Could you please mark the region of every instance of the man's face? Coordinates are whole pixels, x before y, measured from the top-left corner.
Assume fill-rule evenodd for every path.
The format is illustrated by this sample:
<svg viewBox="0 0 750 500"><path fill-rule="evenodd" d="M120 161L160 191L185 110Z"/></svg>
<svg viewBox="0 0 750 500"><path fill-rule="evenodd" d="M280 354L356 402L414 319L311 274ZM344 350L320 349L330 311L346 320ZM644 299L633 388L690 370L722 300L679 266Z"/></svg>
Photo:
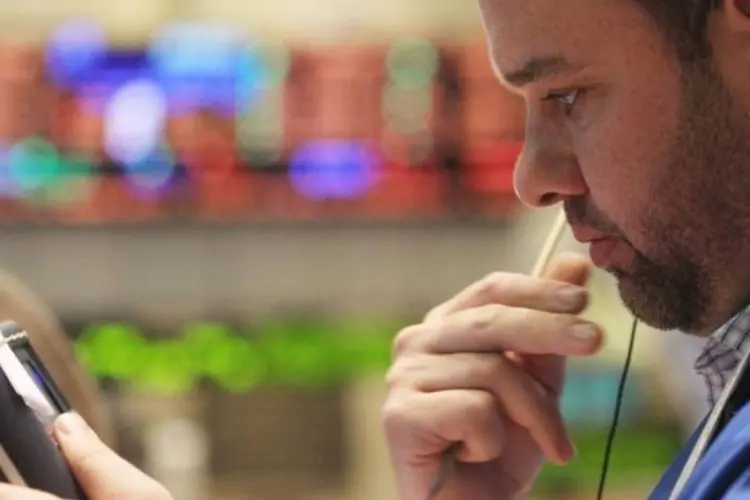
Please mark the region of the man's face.
<svg viewBox="0 0 750 500"><path fill-rule="evenodd" d="M750 149L747 123L724 79L721 58L698 65L682 65L650 19L633 0L480 0L495 67L505 83L525 97L528 108L525 148L516 168L516 190L524 202L537 207L562 202L578 239L593 241L591 249L593 261L616 276L622 298L635 315L656 327L706 333L728 319L750 296L750 258L742 251L750 235L750 174Z"/></svg>

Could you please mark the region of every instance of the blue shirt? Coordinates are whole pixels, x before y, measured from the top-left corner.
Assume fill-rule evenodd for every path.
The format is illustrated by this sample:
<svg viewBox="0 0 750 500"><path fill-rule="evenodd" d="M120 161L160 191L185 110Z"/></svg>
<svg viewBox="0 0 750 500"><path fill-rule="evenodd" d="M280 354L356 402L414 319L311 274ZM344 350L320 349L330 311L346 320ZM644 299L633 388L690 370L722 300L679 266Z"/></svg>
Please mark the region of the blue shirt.
<svg viewBox="0 0 750 500"><path fill-rule="evenodd" d="M680 496L680 500L708 500L727 499L731 500L750 499L750 403L739 411L719 434L701 459ZM713 405L742 358L750 348L750 305L732 318L713 334L695 365L696 371L704 376L708 390L709 403ZM667 500L705 424L705 420L690 437L651 494L648 500Z"/></svg>
<svg viewBox="0 0 750 500"><path fill-rule="evenodd" d="M719 434L698 464L678 500L746 500L750 499L750 405L745 405ZM667 500L703 427L702 423L685 444L675 460L666 472L650 496L648 500Z"/></svg>

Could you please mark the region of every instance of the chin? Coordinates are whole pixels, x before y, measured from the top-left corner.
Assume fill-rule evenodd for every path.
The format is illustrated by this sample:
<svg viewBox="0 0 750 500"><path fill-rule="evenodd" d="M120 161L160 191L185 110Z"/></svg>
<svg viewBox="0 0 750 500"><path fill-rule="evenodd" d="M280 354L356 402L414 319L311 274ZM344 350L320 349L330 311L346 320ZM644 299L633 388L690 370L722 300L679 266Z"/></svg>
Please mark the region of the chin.
<svg viewBox="0 0 750 500"><path fill-rule="evenodd" d="M704 330L705 326L701 320L704 316L701 307L696 307L689 291L683 291L677 286L671 286L663 281L643 280L634 275L630 275L617 271L611 271L617 280L619 295L624 305L631 313L638 320L658 330L678 330L685 333L700 334Z"/></svg>

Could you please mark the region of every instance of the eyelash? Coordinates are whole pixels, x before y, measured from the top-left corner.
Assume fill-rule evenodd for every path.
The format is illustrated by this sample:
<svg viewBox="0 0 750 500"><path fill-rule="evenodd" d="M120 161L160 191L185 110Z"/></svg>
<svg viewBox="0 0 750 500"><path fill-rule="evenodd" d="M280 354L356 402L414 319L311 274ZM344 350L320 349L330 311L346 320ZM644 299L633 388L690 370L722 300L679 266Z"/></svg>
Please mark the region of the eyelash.
<svg viewBox="0 0 750 500"><path fill-rule="evenodd" d="M581 89L574 89L572 90L554 91L549 93L543 100L553 102L561 106L564 114L567 116L571 115L583 92ZM572 98L572 102L567 102L571 96Z"/></svg>

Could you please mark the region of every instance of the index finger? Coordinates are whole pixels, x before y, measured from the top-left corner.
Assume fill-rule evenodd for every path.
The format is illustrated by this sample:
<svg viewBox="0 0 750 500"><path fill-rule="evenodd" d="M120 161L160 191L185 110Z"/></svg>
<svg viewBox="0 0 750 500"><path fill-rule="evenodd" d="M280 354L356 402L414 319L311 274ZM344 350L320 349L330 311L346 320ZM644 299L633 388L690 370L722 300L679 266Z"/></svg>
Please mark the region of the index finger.
<svg viewBox="0 0 750 500"><path fill-rule="evenodd" d="M512 351L524 354L575 356L588 356L596 353L601 346L603 335L602 327L594 323L582 320L575 315L551 313L520 308L514 308L501 305L489 305L484 307L460 311L441 320L416 327L417 331L408 349L416 348L424 352L439 354L449 354L467 352L483 353Z"/></svg>
<svg viewBox="0 0 750 500"><path fill-rule="evenodd" d="M586 308L588 301L588 292L583 286L588 281L589 268L588 261L583 257L573 254L563 254L553 260L543 277L534 277L522 274L501 272L493 273L471 285L446 302L430 311L425 318L425 322L430 322L462 310L494 304L540 310L555 313L578 314Z"/></svg>

